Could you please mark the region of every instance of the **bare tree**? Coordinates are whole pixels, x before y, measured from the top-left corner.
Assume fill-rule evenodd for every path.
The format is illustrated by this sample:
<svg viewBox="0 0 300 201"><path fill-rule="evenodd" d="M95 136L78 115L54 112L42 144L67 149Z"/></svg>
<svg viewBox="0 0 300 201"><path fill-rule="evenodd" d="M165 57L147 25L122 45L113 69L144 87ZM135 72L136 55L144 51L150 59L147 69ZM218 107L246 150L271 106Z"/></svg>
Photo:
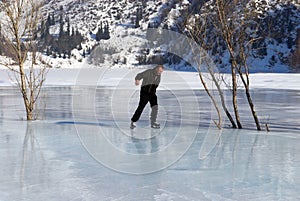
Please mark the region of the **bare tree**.
<svg viewBox="0 0 300 201"><path fill-rule="evenodd" d="M201 66L203 66L203 61L205 61L206 65L208 64L208 65L209 73L212 78L215 85L216 85L216 82L218 86L219 86L215 78L215 74L214 74L212 69L209 63L207 60L206 56L202 55L201 55L198 61L196 61L198 73L200 80L207 94L211 100L217 113L218 117L218 122L214 121L216 125L219 129L222 129L222 117L221 112L217 103L217 101L215 97L214 97L205 80ZM193 47L192 50L193 52Z"/></svg>
<svg viewBox="0 0 300 201"><path fill-rule="evenodd" d="M40 9L43 4L43 1L31 0L16 0L12 1L8 0L2 0L0 3L0 10L4 14L0 21L2 29L2 36L4 38L6 49L10 54L12 58L0 63L15 73L15 79L21 92L25 107L26 110L27 120L34 120L37 101L39 97L45 78L47 71L47 62L43 61L42 56L37 51L37 44L36 39L38 32L38 26L42 20L40 13Z"/></svg>
<svg viewBox="0 0 300 201"><path fill-rule="evenodd" d="M212 56L219 56L221 59L220 51L227 49L230 59L231 84L232 96L232 101L235 117L236 125L226 105L225 98L216 74L210 64L206 59L203 60L206 66L210 76L218 91L223 109L231 123L233 128L242 128L241 120L239 113L237 97L238 87L238 82L240 79L243 87L244 87L247 100L258 131L261 130L259 121L250 92L250 80L249 76L250 72L249 67L249 55L252 50L254 41L257 40L256 35L259 25L255 20L257 16L251 11L251 6L248 5L248 1L240 0L217 0L206 3L201 9L197 22L194 22L194 26L189 28L189 33L200 46L206 50Z"/></svg>
<svg viewBox="0 0 300 201"><path fill-rule="evenodd" d="M228 23L228 14L234 10L229 11L229 7L233 9L235 7L230 7L230 2L226 2L226 3L222 0L216 0L216 4L215 6L217 15L213 16L213 20L210 21L214 22L214 27L218 30L218 34L223 38L226 44L230 54L231 62L232 87L232 101L236 120L238 127L238 128L242 128L242 126L239 114L237 99L237 81L236 68L236 64L234 61L235 55L234 57L233 43L232 24Z"/></svg>
<svg viewBox="0 0 300 201"><path fill-rule="evenodd" d="M245 91L246 95L257 129L257 130L261 130L259 121L250 92L250 84L249 73L248 60L249 54L251 50L253 42L256 40L255 33L249 33L249 28L254 24L255 24L253 20L254 18L253 14L247 5L247 1L239 0L216 0L215 6L216 10L216 21L214 25L218 30L226 45L230 55L231 63L231 68L233 91L233 104L235 112L236 118L237 123L239 128L242 128L238 111L237 96L237 73L242 81Z"/></svg>
<svg viewBox="0 0 300 201"><path fill-rule="evenodd" d="M222 119L220 110L217 104L216 96L215 98L212 93L208 87L204 78L203 72L207 72L210 80L212 81L218 92L222 107L233 128L237 128L237 127L226 105L225 97L223 92L221 86L222 79L218 78L218 76L214 69L216 68L212 61L209 57L209 55L205 53L205 54L201 55L198 61L196 61L198 71L201 82L204 87L206 92L210 98L213 103L219 118L219 122L214 123L219 127L217 128L221 128ZM207 42L208 35L209 33L209 29L207 25L208 24L206 16L203 16L199 19L189 16L195 22L186 22L186 30L188 31L188 35L195 41L197 42L198 46L196 47L191 46L192 51L195 51L194 48L202 48L197 52L203 52L203 50L207 51L212 48ZM201 66L205 67L205 69L201 68Z"/></svg>

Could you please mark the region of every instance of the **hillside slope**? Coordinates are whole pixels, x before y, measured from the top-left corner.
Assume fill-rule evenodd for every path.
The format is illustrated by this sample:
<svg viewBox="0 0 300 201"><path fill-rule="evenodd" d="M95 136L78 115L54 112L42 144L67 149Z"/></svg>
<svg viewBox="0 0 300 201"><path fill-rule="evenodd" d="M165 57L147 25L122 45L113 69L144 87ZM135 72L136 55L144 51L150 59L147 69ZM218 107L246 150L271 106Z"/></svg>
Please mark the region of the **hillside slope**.
<svg viewBox="0 0 300 201"><path fill-rule="evenodd" d="M187 22L187 18L191 19L196 16L200 17L203 13L203 6L212 2L205 0L143 0L139 1L133 0L48 0L42 10L45 18L50 15L55 16L55 24L51 26L51 35L59 34L59 24L60 16L69 20L71 28L79 31L83 36L83 41L80 48L72 49L72 54L69 59L52 58L53 61L60 60L58 65L56 61L55 67L64 66L64 62L73 64L76 61L85 60L92 64L119 67L125 66L128 67L140 64L145 64L154 63L158 61L156 57L159 50L149 50L146 38L147 28L163 28L183 33ZM298 70L300 61L300 9L299 4L294 0L279 0L275 1L267 0L251 0L252 10L261 16L261 32L258 32L260 40L255 44L257 51L250 55L251 66L252 72L294 72ZM221 71L227 71L230 65L229 56L226 49L219 46L217 53L209 53ZM162 62L168 62L167 66L181 70L190 70L193 69L177 58L173 59L168 58L169 54L165 54ZM98 29L104 22L109 27L110 39L97 41L96 36ZM88 59L84 59L87 51L90 54ZM213 32L210 37L216 37ZM180 41L174 40L174 45ZM218 41L217 37L212 39ZM94 50L90 52L87 50Z"/></svg>

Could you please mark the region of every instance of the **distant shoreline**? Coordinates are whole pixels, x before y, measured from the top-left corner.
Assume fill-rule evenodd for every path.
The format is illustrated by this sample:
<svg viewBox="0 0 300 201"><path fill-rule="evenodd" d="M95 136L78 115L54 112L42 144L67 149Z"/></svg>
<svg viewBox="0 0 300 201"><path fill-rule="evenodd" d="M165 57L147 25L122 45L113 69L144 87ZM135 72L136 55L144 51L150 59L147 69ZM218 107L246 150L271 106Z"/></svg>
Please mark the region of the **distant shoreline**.
<svg viewBox="0 0 300 201"><path fill-rule="evenodd" d="M116 68L111 69L99 68L62 68L58 69L50 69L45 82L45 86L74 86L78 85L97 86L104 86L124 88L135 88L133 81L136 73L141 71L141 68L134 69ZM281 89L300 90L300 74L294 73L252 73L250 76L250 85L252 89ZM169 71L167 69L162 76L162 86L157 90L171 89L203 89L199 79L198 72ZM13 86L14 84L9 76L9 71L6 69L0 69L0 86ZM226 80L230 81L230 74L223 74ZM228 86L222 86L225 90Z"/></svg>

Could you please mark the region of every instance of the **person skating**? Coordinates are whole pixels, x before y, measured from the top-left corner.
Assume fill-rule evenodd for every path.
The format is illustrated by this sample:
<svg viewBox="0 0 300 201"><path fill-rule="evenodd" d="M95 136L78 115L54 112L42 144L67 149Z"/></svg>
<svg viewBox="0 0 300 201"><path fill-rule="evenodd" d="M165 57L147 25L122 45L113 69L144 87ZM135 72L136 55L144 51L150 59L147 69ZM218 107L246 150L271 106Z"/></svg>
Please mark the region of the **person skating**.
<svg viewBox="0 0 300 201"><path fill-rule="evenodd" d="M160 124L156 122L158 111L158 105L156 93L156 90L159 85L161 78L161 74L162 74L164 70L164 66L163 65L159 65L155 67L156 68L146 70L142 72L137 74L135 78L135 84L137 87L142 79L142 83L140 91L140 98L138 106L134 114L131 119L130 129L134 129L136 127L136 123L139 119L144 109L148 102L150 102L151 110L151 114L150 119L152 128L160 128Z"/></svg>

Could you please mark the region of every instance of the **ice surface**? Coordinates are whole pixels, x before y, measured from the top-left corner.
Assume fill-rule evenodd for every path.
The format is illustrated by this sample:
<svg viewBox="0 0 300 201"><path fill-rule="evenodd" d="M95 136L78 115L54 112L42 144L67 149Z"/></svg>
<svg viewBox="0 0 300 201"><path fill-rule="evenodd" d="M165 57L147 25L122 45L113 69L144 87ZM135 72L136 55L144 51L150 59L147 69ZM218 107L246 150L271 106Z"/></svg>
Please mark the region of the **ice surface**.
<svg viewBox="0 0 300 201"><path fill-rule="evenodd" d="M159 105L159 120L163 127L159 130L149 129L149 107L146 108L135 131L130 130L128 120L136 106L138 95L137 89L127 91L104 87L74 86L46 87L42 94L45 98L44 107L40 107L40 120L29 123L21 120L24 116L23 106L17 90L11 87L0 87L0 201L20 200L25 201L57 200L118 201L153 201L252 200L299 200L300 182L300 114L299 90L259 89L252 91L256 106L262 121L268 123L272 131L268 133L248 129L240 130L225 129L219 132L210 122L216 117L203 90L188 91L184 90L162 90L158 91ZM248 112L248 108L241 91L239 101L244 104L240 109L244 127L253 127L253 121ZM184 155L185 142L191 143ZM127 157L120 158L120 153ZM228 127L227 121L224 127Z"/></svg>

